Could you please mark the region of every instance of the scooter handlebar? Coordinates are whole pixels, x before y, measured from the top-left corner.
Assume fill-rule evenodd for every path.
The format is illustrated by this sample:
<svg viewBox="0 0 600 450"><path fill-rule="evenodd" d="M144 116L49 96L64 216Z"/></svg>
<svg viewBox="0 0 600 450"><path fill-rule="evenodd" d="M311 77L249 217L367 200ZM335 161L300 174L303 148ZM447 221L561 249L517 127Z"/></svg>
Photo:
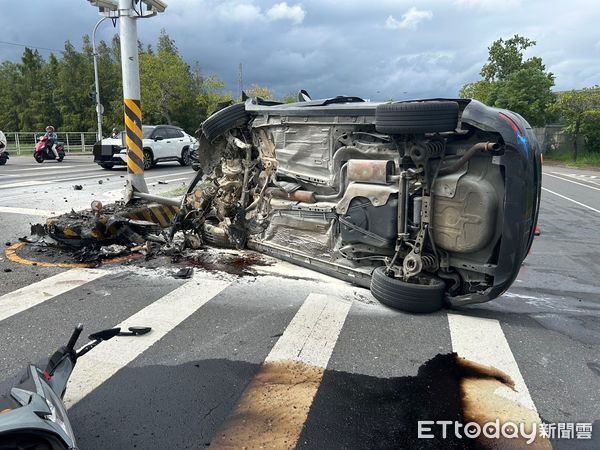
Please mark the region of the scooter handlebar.
<svg viewBox="0 0 600 450"><path fill-rule="evenodd" d="M83 329L83 324L79 323L76 327L68 342L66 347L69 351L73 350L76 343Z"/></svg>

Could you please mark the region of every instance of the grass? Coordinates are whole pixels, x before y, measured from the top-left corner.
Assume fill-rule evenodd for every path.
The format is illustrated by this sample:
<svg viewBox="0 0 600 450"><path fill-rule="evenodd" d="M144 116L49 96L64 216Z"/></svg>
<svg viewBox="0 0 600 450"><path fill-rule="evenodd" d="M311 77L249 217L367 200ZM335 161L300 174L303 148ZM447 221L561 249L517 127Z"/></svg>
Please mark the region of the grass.
<svg viewBox="0 0 600 450"><path fill-rule="evenodd" d="M595 167L600 168L600 153L586 153L578 155L577 161L573 161L571 153L563 153L555 154L552 153L544 155L544 159L548 161L555 161L564 163L570 167Z"/></svg>

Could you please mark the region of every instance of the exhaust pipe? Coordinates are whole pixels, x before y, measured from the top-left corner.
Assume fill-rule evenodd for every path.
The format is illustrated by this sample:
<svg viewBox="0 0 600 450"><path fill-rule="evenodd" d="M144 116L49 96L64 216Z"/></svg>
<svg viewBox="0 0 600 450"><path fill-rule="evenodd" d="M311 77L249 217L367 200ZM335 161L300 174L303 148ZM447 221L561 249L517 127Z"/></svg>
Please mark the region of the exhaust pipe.
<svg viewBox="0 0 600 450"><path fill-rule="evenodd" d="M481 152L487 152L500 149L500 143L481 142L476 144L471 147L456 161L452 164L441 169L438 174L440 176L448 175L457 171L465 165L472 157Z"/></svg>

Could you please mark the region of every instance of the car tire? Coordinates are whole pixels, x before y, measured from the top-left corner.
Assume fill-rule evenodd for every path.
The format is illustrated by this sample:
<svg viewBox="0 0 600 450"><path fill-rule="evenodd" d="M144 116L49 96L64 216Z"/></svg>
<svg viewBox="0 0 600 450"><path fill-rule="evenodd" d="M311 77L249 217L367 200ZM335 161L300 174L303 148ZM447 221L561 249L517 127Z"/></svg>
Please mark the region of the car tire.
<svg viewBox="0 0 600 450"><path fill-rule="evenodd" d="M213 114L202 123L202 130L207 139L211 142L221 134L229 130L246 124L251 116L246 112L244 103L239 103L227 107Z"/></svg>
<svg viewBox="0 0 600 450"><path fill-rule="evenodd" d="M144 156L143 162L144 166L144 170L148 170L154 166L155 165L153 157L151 151L147 149L143 149L143 158Z"/></svg>
<svg viewBox="0 0 600 450"><path fill-rule="evenodd" d="M426 101L422 102L407 102L389 103L381 104L376 107L376 115L375 122L376 130L381 133L392 134L413 134L454 131L457 127L459 110L458 103L453 101Z"/></svg>
<svg viewBox="0 0 600 450"><path fill-rule="evenodd" d="M420 274L411 278L414 282L406 282L399 279L388 276L385 271L385 265L375 269L372 274L370 287L372 295L383 304L395 309L412 313L429 313L434 312L442 308L445 288L444 282L440 279L431 275Z"/></svg>
<svg viewBox="0 0 600 450"><path fill-rule="evenodd" d="M179 160L180 165L183 166L191 166L190 149L187 147L182 150L182 154L180 159Z"/></svg>
<svg viewBox="0 0 600 450"><path fill-rule="evenodd" d="M103 169L110 170L114 167L114 164L112 163L101 163L100 165Z"/></svg>

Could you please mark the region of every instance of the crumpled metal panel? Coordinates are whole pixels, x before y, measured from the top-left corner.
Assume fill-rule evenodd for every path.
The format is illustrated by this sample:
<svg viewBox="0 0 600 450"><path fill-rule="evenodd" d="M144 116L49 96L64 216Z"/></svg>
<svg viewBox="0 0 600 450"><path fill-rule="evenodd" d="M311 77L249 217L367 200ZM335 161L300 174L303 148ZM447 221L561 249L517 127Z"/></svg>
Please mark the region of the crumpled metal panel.
<svg viewBox="0 0 600 450"><path fill-rule="evenodd" d="M292 127L280 126L270 128L275 144L275 152L278 165L277 171L281 174L320 184L327 184L331 182L331 175L329 169L329 162L331 158L331 127L325 125L321 126L296 126Z"/></svg>

